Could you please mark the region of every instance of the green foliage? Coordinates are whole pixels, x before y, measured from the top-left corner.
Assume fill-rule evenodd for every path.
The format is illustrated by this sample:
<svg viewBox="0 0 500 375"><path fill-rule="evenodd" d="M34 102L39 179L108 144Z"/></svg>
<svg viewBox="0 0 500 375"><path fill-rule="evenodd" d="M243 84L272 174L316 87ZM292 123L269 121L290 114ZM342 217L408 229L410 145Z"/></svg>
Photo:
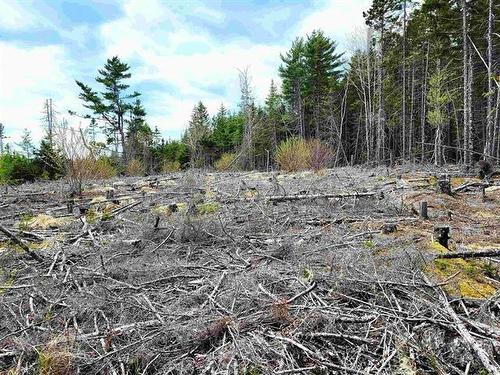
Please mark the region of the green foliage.
<svg viewBox="0 0 500 375"><path fill-rule="evenodd" d="M276 161L280 169L290 172L295 172L309 169L310 152L307 143L303 138L293 137L282 142L278 147L276 155Z"/></svg>
<svg viewBox="0 0 500 375"><path fill-rule="evenodd" d="M305 116L305 123L302 129L298 129L300 135L308 137L322 137L326 131L325 122L328 97L338 84L341 72L342 54L336 54L336 43L325 35L321 30L314 30L306 39L298 38L294 41L291 48L286 54L281 56L283 63L278 70L283 82L283 95L293 112L294 117L298 120Z"/></svg>
<svg viewBox="0 0 500 375"><path fill-rule="evenodd" d="M193 108L191 119L189 123L189 126L183 138L184 143L186 144L189 150L191 167L202 167L205 163L205 155L206 157L205 147L210 140L211 131L209 121L209 115L207 109L201 101Z"/></svg>
<svg viewBox="0 0 500 375"><path fill-rule="evenodd" d="M40 171L37 167L36 163L32 160L23 155L14 153L12 154L4 154L0 156L0 184L18 184L29 181L33 181L40 176Z"/></svg>
<svg viewBox="0 0 500 375"><path fill-rule="evenodd" d="M187 145L182 142L173 140L171 141L164 142L156 147L156 148L153 152L155 156L159 161L159 164L162 168L166 165L170 163L171 166L175 164L181 169L185 167L189 160L189 151Z"/></svg>
<svg viewBox="0 0 500 375"><path fill-rule="evenodd" d="M307 140L297 137L292 137L287 140L282 142L278 147L276 154L276 161L280 169L290 172L294 172L306 170L313 170L318 171L327 167L332 159L332 153L330 147L324 143L316 139Z"/></svg>
<svg viewBox="0 0 500 375"><path fill-rule="evenodd" d="M211 140L216 147L223 151L229 151L233 149L241 143L244 125L244 117L242 113L233 114L228 112L222 104L219 110L212 120L212 127Z"/></svg>
<svg viewBox="0 0 500 375"><path fill-rule="evenodd" d="M448 120L449 116L446 110L446 106L451 102L453 98L447 87L447 85L450 79L449 74L446 67L442 68L438 66L435 72L431 76L429 82L429 90L427 96L427 100L429 107L429 111L427 115L430 126L436 127L444 125Z"/></svg>
<svg viewBox="0 0 500 375"><path fill-rule="evenodd" d="M48 179L52 180L61 178L65 174L64 165L64 158L62 154L55 148L53 146L49 139L45 137L41 142L38 150L35 151L35 162L39 171L43 179Z"/></svg>
<svg viewBox="0 0 500 375"><path fill-rule="evenodd" d="M108 143L112 143L115 139L116 132L122 138L118 141L124 149L123 156L125 160L127 155L125 151L125 116L128 112L131 117L129 124L130 129L134 132L136 127L140 126L143 122L145 111L139 101L131 102L141 95L137 92L131 93L127 92L129 85L124 81L131 78L130 67L116 56L108 59L103 69L98 70L99 75L95 81L103 86L104 92L95 91L89 86L79 81L75 81L81 90L79 97L84 103L84 107L91 111L92 115L85 116L89 118L93 116L104 119L106 125L104 129Z"/></svg>
<svg viewBox="0 0 500 375"><path fill-rule="evenodd" d="M34 150L34 146L32 142L31 133L28 129L24 129L23 133L21 136L21 140L22 141L17 144L22 150L24 155L29 159L32 155Z"/></svg>
<svg viewBox="0 0 500 375"><path fill-rule="evenodd" d="M225 153L221 155L221 157L215 162L214 166L217 171L226 171L230 169L230 168L234 168L233 169L237 167L235 160L237 156L237 154L233 153Z"/></svg>

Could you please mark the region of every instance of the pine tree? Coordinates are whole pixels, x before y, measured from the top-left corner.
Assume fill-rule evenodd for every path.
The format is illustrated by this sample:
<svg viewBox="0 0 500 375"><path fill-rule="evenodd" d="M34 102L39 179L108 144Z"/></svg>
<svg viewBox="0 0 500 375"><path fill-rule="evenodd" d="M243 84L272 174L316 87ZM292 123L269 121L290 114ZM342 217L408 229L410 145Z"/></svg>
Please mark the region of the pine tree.
<svg viewBox="0 0 500 375"><path fill-rule="evenodd" d="M429 110L427 115L429 123L435 129L434 152L434 161L435 165L440 166L443 161L443 147L442 149L443 128L449 121L449 117L447 109L448 105L453 99L447 87L450 77L446 65L443 69L440 65L439 59L437 63L437 68L429 80L429 90L427 95L427 99Z"/></svg>
<svg viewBox="0 0 500 375"><path fill-rule="evenodd" d="M106 131L109 140L115 139L116 146L115 150L119 153L119 146L121 144L122 158L125 165L127 161L127 154L125 148L125 116L133 107L131 100L141 95L137 92L131 94L127 93L129 85L123 82L131 77L130 68L128 64L124 63L116 56L107 60L103 69L98 70L99 75L96 79L97 82L104 86L104 92L100 93L94 90L89 86L79 81L75 81L81 90L79 97L84 103L84 106L92 111L92 115L97 116L107 124Z"/></svg>
<svg viewBox="0 0 500 375"><path fill-rule="evenodd" d="M376 148L375 152L377 161L380 162L384 159L386 123L386 119L384 91L384 50L385 34L389 25L394 24L398 18L398 12L401 6L401 0L373 0L371 8L363 14L367 25L379 32L377 56L377 86L378 106Z"/></svg>
<svg viewBox="0 0 500 375"><path fill-rule="evenodd" d="M305 51L305 47L303 38L297 38L292 44L291 48L285 55L281 55L281 59L283 63L279 68L279 73L282 80L282 90L284 98L288 104L290 110L295 124L295 131L302 137L306 137L306 132L304 118L304 95L306 80Z"/></svg>
<svg viewBox="0 0 500 375"><path fill-rule="evenodd" d="M202 167L205 163L205 156L204 143L208 140L210 133L209 114L204 104L200 101L193 109L189 126L184 136L184 140L190 151L190 161L191 167Z"/></svg>
<svg viewBox="0 0 500 375"><path fill-rule="evenodd" d="M34 147L31 136L31 132L27 129L24 129L23 133L21 137L21 142L17 143L17 145L21 148L23 153L27 158L31 157L33 153Z"/></svg>
<svg viewBox="0 0 500 375"><path fill-rule="evenodd" d="M306 104L312 117L309 123L309 131L305 136L313 136L317 138L323 138L324 129L321 128L325 117L325 109L327 109L327 100L338 82L341 72L339 68L342 64L342 54L335 53L336 47L336 43L332 40L324 35L322 31L316 30L309 35L305 44L304 54L305 76L305 86Z"/></svg>

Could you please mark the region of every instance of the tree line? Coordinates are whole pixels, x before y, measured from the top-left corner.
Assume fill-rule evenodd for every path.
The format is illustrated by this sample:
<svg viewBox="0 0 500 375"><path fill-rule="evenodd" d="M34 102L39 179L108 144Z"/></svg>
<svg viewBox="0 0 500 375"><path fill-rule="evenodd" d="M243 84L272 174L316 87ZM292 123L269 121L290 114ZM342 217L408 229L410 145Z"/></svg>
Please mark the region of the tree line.
<svg viewBox="0 0 500 375"><path fill-rule="evenodd" d="M364 163L377 164L403 162L471 164L480 159L496 162L500 161L500 74L498 70L500 31L500 5L492 0L425 0L421 4L408 0L374 0L364 15L366 30L353 36L350 52L340 51L336 42L320 30L295 38L288 51L283 51L278 71L280 82L271 81L265 103L256 103L250 70L244 69L239 72L240 90L239 107L231 110L222 104L216 114L210 115L201 100L194 106L188 126L180 140L163 140L157 127L149 126L139 92L131 90L128 81L131 77L130 66L116 57L110 58L99 72L94 86L76 80L85 113L69 112L88 122L88 126L76 134L68 128L64 120L58 121L52 102L47 101L43 113L46 135L37 150L32 146L29 133L25 133L20 145L23 155L13 153L3 146L4 128L0 126L0 142L3 156L0 160L0 178L17 157L17 163L32 164L32 175L52 178L67 173L59 160L92 157L114 173L153 173L173 171L189 167L202 167L256 169L286 168L285 161L295 157L308 158L309 163L297 162L293 165L335 166ZM68 156L68 138L79 144L81 152Z"/></svg>
<svg viewBox="0 0 500 375"><path fill-rule="evenodd" d="M289 50L283 53L278 71L282 84L271 82L265 103L258 105L253 98L248 70L240 72L241 98L239 112L240 126L222 132L230 135L231 143L219 144L213 142L214 134L220 134L221 120L227 115L224 107L215 115L217 126L211 121L201 101L194 109L190 124L183 139L191 152L191 164L207 165L220 156L221 152L233 152L245 168L264 168L279 162L280 144L293 137L319 140L331 149L331 166L359 163L419 162L440 165L444 163L461 163L469 165L480 159L496 162L500 161L500 74L498 70L500 31L500 5L491 0L426 0L421 4L406 0L373 0L371 7L363 14L367 27L365 32L354 36L349 57L338 49L336 42L319 30L295 39Z"/></svg>

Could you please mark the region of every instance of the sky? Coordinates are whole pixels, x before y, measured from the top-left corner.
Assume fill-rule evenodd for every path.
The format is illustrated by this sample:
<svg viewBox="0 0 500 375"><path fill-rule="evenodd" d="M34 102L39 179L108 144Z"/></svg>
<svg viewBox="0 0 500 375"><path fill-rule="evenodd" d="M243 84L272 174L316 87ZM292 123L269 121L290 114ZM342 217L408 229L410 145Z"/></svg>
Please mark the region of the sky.
<svg viewBox="0 0 500 375"><path fill-rule="evenodd" d="M286 53L296 36L303 36L319 28L338 43L338 51L349 51L352 47L353 34L362 33L364 25L362 14L370 6L370 0L128 0L121 1L109 0L0 0L0 121L6 128L7 142L13 144L19 141L24 128L30 130L34 141L39 141L43 135L42 112L45 99L52 98L60 121L64 116L72 126L87 126L86 120L68 115L68 110L86 113L78 97L79 92L74 80L80 80L97 89L95 77L108 58L116 55L131 66L132 77L129 81L132 90L140 91L147 114L147 121L152 127L157 126L165 138L179 138L188 123L193 106L201 99L213 116L222 103L228 108L236 110L239 98L238 70L248 68L254 93L258 102L263 102L272 79L279 81L277 70L280 64L280 53Z"/></svg>

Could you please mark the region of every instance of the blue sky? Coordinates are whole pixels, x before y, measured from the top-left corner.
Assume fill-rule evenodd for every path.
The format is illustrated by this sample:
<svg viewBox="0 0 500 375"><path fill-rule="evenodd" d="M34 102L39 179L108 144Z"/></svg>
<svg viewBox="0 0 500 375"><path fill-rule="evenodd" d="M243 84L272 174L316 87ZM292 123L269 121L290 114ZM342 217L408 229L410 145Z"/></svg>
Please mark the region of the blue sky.
<svg viewBox="0 0 500 375"><path fill-rule="evenodd" d="M95 1L73 0L30 1L26 0L0 0L0 121L7 127L8 142L17 142L23 128L28 128L36 141L42 136L41 113L45 98L53 98L60 118L65 117L72 126L86 126L85 121L67 116L67 110L83 111L74 79L93 85L97 70L102 67L108 57L118 55L131 66L133 75L130 81L132 88L143 93L142 99L148 113L148 122L153 126L157 126L165 137L177 138L186 127L192 107L201 99L213 114L222 102L228 108L236 108L239 96L238 70L248 67L257 101L263 101L272 78L278 81L277 69L280 63L279 54L286 51L295 37L307 34L317 27L339 42L339 50L349 52L357 42L354 36L363 34L362 11L369 7L370 0L312 0L306 1L280 0L168 0L99 0Z"/></svg>

